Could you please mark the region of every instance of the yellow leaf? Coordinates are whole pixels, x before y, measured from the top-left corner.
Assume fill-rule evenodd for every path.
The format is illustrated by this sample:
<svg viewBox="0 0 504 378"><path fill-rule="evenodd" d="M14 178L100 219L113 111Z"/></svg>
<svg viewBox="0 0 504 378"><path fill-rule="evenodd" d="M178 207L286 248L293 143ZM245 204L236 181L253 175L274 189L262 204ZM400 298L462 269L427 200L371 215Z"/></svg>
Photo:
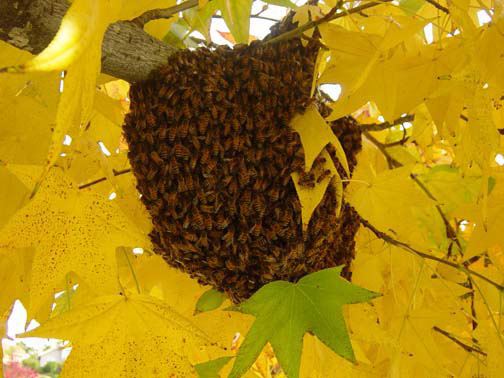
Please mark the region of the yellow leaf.
<svg viewBox="0 0 504 378"><path fill-rule="evenodd" d="M302 220L303 226L303 230L307 229L309 222L314 211L323 198L330 181L329 177L326 178L319 183L316 183L314 188L309 188L301 186L298 183L300 177L297 172L293 172L291 176L294 183L301 205Z"/></svg>
<svg viewBox="0 0 504 378"><path fill-rule="evenodd" d="M337 137L335 136L330 127L321 115L315 105L311 104L303 114L295 116L291 122L291 126L300 136L304 151L305 157L305 171L309 171L315 159L328 143L332 144L336 151L336 155L347 173L349 175L349 169L345 153Z"/></svg>
<svg viewBox="0 0 504 378"><path fill-rule="evenodd" d="M425 148L431 144L433 139L433 132L434 132L432 120L425 105L421 105L415 112L415 117L413 123L413 131L411 137L411 139L416 141L420 147Z"/></svg>
<svg viewBox="0 0 504 378"><path fill-rule="evenodd" d="M77 307L72 310L50 320L35 330L23 335L30 337L53 337L72 341L74 347L62 373L62 377L95 377L100 376L111 377L189 377L194 376L191 359L199 354L201 349L212 344L208 337L190 321L165 303L151 296L122 293L124 295L112 295L99 297L87 304Z"/></svg>
<svg viewBox="0 0 504 378"><path fill-rule="evenodd" d="M42 163L46 155L51 137L51 130L54 126L54 118L59 97L59 75L55 73L36 74L31 73L24 75L0 75L0 130L0 159L11 163L28 164L35 164ZM14 65L27 61L32 55L0 41L0 65Z"/></svg>
<svg viewBox="0 0 504 378"><path fill-rule="evenodd" d="M248 43L249 39L250 15L252 3L252 0L213 0L219 3L218 7L221 11L224 20L237 43Z"/></svg>
<svg viewBox="0 0 504 378"><path fill-rule="evenodd" d="M411 167L402 167L376 174L366 166L370 163L364 160L364 164L359 164L354 172L351 182L347 189L347 199L362 217L379 229L389 233L392 232L410 238L412 233L419 227L412 207L422 208L432 205L432 201L421 192L413 181L410 176Z"/></svg>
<svg viewBox="0 0 504 378"><path fill-rule="evenodd" d="M474 161L485 171L489 166L491 161L494 157L499 143L499 134L493 121L492 106L492 102L487 89L484 86L476 72L469 72L464 80L466 85L466 97L468 112L467 116L468 120L461 131L461 139L457 154L457 157L460 162L462 169L466 169Z"/></svg>
<svg viewBox="0 0 504 378"><path fill-rule="evenodd" d="M59 169L52 169L41 187L38 195L14 215L0 233L0 248L17 248L36 247L30 286L30 305L35 312L48 297L52 298L58 286L68 272L73 271L99 293L115 292L117 287L117 270L115 260L115 248L122 245L135 245L142 244L143 238L114 203L101 196L80 191ZM18 177L27 181L34 178L41 170L32 168L32 176L26 175L27 167L10 166L9 169L15 173L19 172Z"/></svg>
<svg viewBox="0 0 504 378"><path fill-rule="evenodd" d="M25 248L23 249L13 249L2 252L0 250L0 286L2 289L2 293L0 296L0 314L10 309L16 299L20 299L25 307L29 307L29 282L34 252L33 248Z"/></svg>
<svg viewBox="0 0 504 378"><path fill-rule="evenodd" d="M106 28L110 22L114 20L117 15L117 9L113 6L120 0L111 0L107 1L97 0L75 0L62 20L61 25L56 35L49 45L39 54L28 62L12 69L14 71L28 72L37 71L42 71L63 70L78 59L88 48L101 49L101 41Z"/></svg>

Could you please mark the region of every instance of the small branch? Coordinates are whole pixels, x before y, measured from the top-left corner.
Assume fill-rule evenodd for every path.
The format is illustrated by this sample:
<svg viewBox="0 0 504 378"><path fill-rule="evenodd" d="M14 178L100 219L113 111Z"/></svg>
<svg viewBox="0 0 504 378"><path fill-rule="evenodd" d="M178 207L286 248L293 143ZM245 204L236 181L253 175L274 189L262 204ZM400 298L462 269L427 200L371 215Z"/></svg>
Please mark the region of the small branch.
<svg viewBox="0 0 504 378"><path fill-rule="evenodd" d="M459 249L460 253L462 253L462 247L460 242L457 237L457 234L449 222L448 219L442 210L440 204L435 205L437 211L441 217L445 226L447 238L451 240L456 243ZM392 168L397 168L403 165L395 159L390 155L386 149L387 145L381 143L368 132L364 132L364 135L383 153L387 160L389 164ZM416 175L410 174L410 176L415 182L429 198L437 202L436 198L434 196L428 189L423 182L420 181Z"/></svg>
<svg viewBox="0 0 504 378"><path fill-rule="evenodd" d="M154 9L147 11L141 15L130 21L142 27L150 21L158 19L166 19L170 18L174 15L185 10L198 6L198 0L188 0L182 3L168 8L160 9Z"/></svg>
<svg viewBox="0 0 504 378"><path fill-rule="evenodd" d="M360 129L364 132L369 131L381 131L401 124L405 122L412 122L414 119L415 115L414 114L412 115L407 115L399 118L393 121L391 122L393 123L388 122L368 124L364 124L360 125Z"/></svg>
<svg viewBox="0 0 504 378"><path fill-rule="evenodd" d="M274 22L279 22L279 20L277 19L272 18L268 17L261 16L255 15L251 15L250 18L253 18L266 20ZM223 17L220 15L213 15L212 18L222 19Z"/></svg>
<svg viewBox="0 0 504 378"><path fill-rule="evenodd" d="M426 0L426 2L430 3L432 5L436 8L447 14L449 14L450 13L448 8L445 7L433 0Z"/></svg>
<svg viewBox="0 0 504 378"><path fill-rule="evenodd" d="M84 189L104 181L108 178L105 177L101 177L103 178L100 178L91 182L81 185L77 188L81 189ZM118 171L117 172L114 168L113 171L114 176L118 176L123 174L131 172L131 170L130 168L122 170Z"/></svg>
<svg viewBox="0 0 504 378"><path fill-rule="evenodd" d="M335 13L344 1L339 1L337 5L325 16L317 20L311 21L297 28L282 34L265 42L265 44L269 44L274 43L296 37L306 31L315 27L320 24L339 18L344 17L351 14L358 13L365 9L371 8L391 1L393 0L383 0L379 2L372 2L358 6L348 10L344 9L339 13Z"/></svg>
<svg viewBox="0 0 504 378"><path fill-rule="evenodd" d="M462 265L448 261L438 257L427 254L416 249L405 243L392 238L392 237L385 233L378 230L367 221L365 219L361 219L361 223L370 230L379 238L390 244L398 247L412 254L422 258L432 260L447 265L465 273L465 274L474 276L479 278L485 281L490 284L496 288L500 291L504 291L504 286L486 277L485 276Z"/></svg>
<svg viewBox="0 0 504 378"><path fill-rule="evenodd" d="M405 136L407 137L403 137L401 140L389 143L384 144L382 145L386 148L397 146L400 145L403 145L408 141L409 137Z"/></svg>
<svg viewBox="0 0 504 378"><path fill-rule="evenodd" d="M446 331L436 326L435 325L432 329L437 332L443 335L449 339L454 342L468 352L474 352L482 355L486 357L487 355L488 354L478 348L473 347L462 342L456 338Z"/></svg>

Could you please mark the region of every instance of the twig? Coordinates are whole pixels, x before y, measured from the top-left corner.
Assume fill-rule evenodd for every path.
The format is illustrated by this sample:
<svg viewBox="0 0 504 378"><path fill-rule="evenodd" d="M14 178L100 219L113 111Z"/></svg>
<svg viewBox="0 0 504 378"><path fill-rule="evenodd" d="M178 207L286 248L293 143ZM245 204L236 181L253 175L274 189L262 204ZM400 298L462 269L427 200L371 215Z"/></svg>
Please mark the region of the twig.
<svg viewBox="0 0 504 378"><path fill-rule="evenodd" d="M158 9L154 9L147 11L141 15L131 21L142 27L148 22L153 20L171 18L175 14L182 11L198 6L198 0L188 0L180 4L167 8Z"/></svg>
<svg viewBox="0 0 504 378"><path fill-rule="evenodd" d="M451 240L456 243L459 249L460 253L462 253L462 247L460 242L457 237L457 234L449 222L448 219L442 210L440 205L436 203L435 207L437 211L441 217L445 225L446 233L447 238ZM402 166L402 164L395 159L390 155L386 149L387 146L381 143L368 132L362 133L383 153L387 160L389 164L392 168ZM429 198L437 202L435 197L428 189L423 182L420 181L416 175L410 173L410 176L415 182Z"/></svg>
<svg viewBox="0 0 504 378"><path fill-rule="evenodd" d="M361 223L370 230L379 238L390 244L398 247L410 253L419 257L435 261L449 266L459 270L468 275L472 275L481 279L492 285L500 291L504 291L504 286L490 279L479 273L468 268L463 265L451 262L435 256L430 255L426 253L420 251L412 247L408 244L397 240L393 238L387 234L378 230L367 221L365 219L361 219Z"/></svg>
<svg viewBox="0 0 504 378"><path fill-rule="evenodd" d="M103 178L100 178L91 182L81 185L77 188L81 189L84 189L91 186L99 183L106 180L107 178L105 177L101 177ZM118 176L123 174L131 172L131 169L129 168L127 169L116 171L114 168L113 171L114 176Z"/></svg>
<svg viewBox="0 0 504 378"><path fill-rule="evenodd" d="M250 15L250 18L253 18L266 20L276 22L280 21L277 19L272 18L268 17L261 16L255 15ZM220 15L213 15L212 18L222 19L223 17Z"/></svg>
<svg viewBox="0 0 504 378"><path fill-rule="evenodd" d="M403 137L401 140L384 144L382 145L386 148L392 147L400 145L403 145L408 141L409 137L405 136L407 137Z"/></svg>
<svg viewBox="0 0 504 378"><path fill-rule="evenodd" d="M372 2L355 7L348 10L343 10L339 13L336 12L343 2L341 1L325 16L317 20L311 21L297 28L282 34L265 42L265 44L269 44L296 37L306 31L315 27L320 24L339 18L344 17L351 14L358 13L365 9L371 8L391 1L393 0L383 0L379 2Z"/></svg>
<svg viewBox="0 0 504 378"><path fill-rule="evenodd" d="M430 3L432 5L436 8L447 14L449 14L450 13L448 8L445 7L433 0L426 0L426 2Z"/></svg>
<svg viewBox="0 0 504 378"><path fill-rule="evenodd" d="M410 115L407 115L399 118L393 121L391 122L393 123L388 122L368 124L362 124L361 123L360 128L363 132L370 131L379 131L387 129L401 124L405 122L411 122L414 120L415 116L414 114Z"/></svg>
<svg viewBox="0 0 504 378"><path fill-rule="evenodd" d="M473 347L462 342L448 332L436 326L435 325L432 329L437 332L443 335L451 340L468 352L474 352L482 355L486 357L487 353L483 351L478 348Z"/></svg>

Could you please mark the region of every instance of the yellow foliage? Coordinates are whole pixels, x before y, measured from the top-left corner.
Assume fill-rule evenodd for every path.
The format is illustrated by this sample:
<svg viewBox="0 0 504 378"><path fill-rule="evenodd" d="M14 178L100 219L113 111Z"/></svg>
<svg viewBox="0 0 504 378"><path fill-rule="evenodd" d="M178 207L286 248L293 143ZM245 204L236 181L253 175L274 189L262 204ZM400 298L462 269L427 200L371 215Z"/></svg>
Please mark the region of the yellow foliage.
<svg viewBox="0 0 504 378"><path fill-rule="evenodd" d="M504 259L504 180L499 154L503 154L504 106L504 26L502 4L485 0L430 1L403 0L398 3L343 3L336 19L317 25L323 47L316 61L311 93L316 95L319 84L340 84L340 99L327 103L333 111L325 120L313 104L292 120L291 126L300 136L305 156L305 171L309 171L317 155L325 156L330 175L312 188L298 186L298 174L291 175L301 204L304 229L330 184L349 203L374 231L362 226L356 237L356 255L351 266L353 283L383 295L371 302L351 306L343 311L357 363L346 361L309 333L305 334L300 377L501 377L504 351L503 307ZM185 274L168 266L160 256L153 253L147 236L153 225L139 197L120 130L128 105L128 83L100 74L101 46L105 30L113 21L134 19L150 9L172 7L176 0L73 0L53 41L36 57L0 41L0 67L9 67L0 77L0 331L3 336L13 302L19 298L28 311L28 320L36 318L42 326L25 335L69 339L73 349L61 377L195 377L193 365L216 357L234 355L255 318L250 315L218 309L193 316L196 302L207 289ZM218 8L237 41L247 42L251 0L197 1L201 14L182 13L181 19L209 39L208 19ZM351 176L341 179L325 148L330 142L348 175L349 165L343 147L347 141L337 139L327 122L352 113L364 126L363 147ZM270 347L266 347L246 377L285 377ZM293 20L300 25L319 19L340 2L327 0L299 8ZM144 30L161 39L177 16L148 23ZM317 36L313 28L304 32L306 39ZM352 6L370 6L361 12L352 12ZM482 15L492 18L490 23L479 25ZM105 154L96 142L101 141L112 154ZM408 114L410 123L393 121ZM132 254L133 247L143 247L143 254ZM377 130L368 125L389 121ZM220 375L225 378L232 366L228 364ZM72 144L62 143L66 135L72 136ZM270 0L270 4L289 2Z"/></svg>
<svg viewBox="0 0 504 378"><path fill-rule="evenodd" d="M24 335L41 337L48 336L73 341L73 351L62 373L62 377L86 377L103 375L109 377L157 377L162 376L187 377L194 374L189 355L193 354L197 355L201 348L212 345L208 337L193 324L164 302L150 296L134 294L124 292L119 295L100 296L88 303L74 308L70 311L48 321L36 330Z"/></svg>
<svg viewBox="0 0 504 378"><path fill-rule="evenodd" d="M101 196L82 192L58 169L54 167L43 183L36 197L15 214L1 231L0 238L0 248L5 249L36 247L36 253L34 257L30 285L30 308L35 311L54 295L59 284L68 272L74 271L98 293L108 293L115 292L117 288L117 271L115 261L115 248L122 245L134 246L142 243L142 236L123 214L119 208ZM29 188L40 173L39 167L11 166L9 168Z"/></svg>

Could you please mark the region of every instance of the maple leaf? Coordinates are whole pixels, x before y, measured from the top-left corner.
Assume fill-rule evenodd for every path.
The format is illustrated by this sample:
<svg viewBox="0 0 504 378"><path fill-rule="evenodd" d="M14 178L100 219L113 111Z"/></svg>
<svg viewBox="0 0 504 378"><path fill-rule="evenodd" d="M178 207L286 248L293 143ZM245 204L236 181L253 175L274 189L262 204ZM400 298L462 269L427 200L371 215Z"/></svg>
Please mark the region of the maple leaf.
<svg viewBox="0 0 504 378"><path fill-rule="evenodd" d="M150 296L134 294L102 296L48 321L38 328L23 335L23 337L53 337L72 341L73 349L62 373L62 377L95 377L99 376L112 377L186 377L194 376L194 370L188 356L198 353L200 349L213 344L199 328L164 302Z"/></svg>
<svg viewBox="0 0 504 378"><path fill-rule="evenodd" d="M249 39L250 14L251 12L252 0L215 0L218 5L218 9L220 9L224 20L230 31L237 43L248 43Z"/></svg>
<svg viewBox="0 0 504 378"><path fill-rule="evenodd" d="M263 287L248 300L237 306L234 310L254 315L256 319L239 350L235 363L229 377L234 378L238 377L245 373L253 363L266 343L270 342L283 369L290 378L297 378L299 374L303 335L307 332L311 332L334 351L349 360L354 361L355 359L342 312L342 305L367 301L381 295L353 285L340 277L343 266L327 269L305 276L295 284L284 281L275 281Z"/></svg>
<svg viewBox="0 0 504 378"><path fill-rule="evenodd" d="M345 153L337 137L335 136L330 127L320 114L316 106L311 104L303 114L295 116L291 122L291 126L299 135L303 145L305 160L305 170L309 172L315 159L326 145L331 143L336 151L336 156L341 163L347 174L349 174L349 168Z"/></svg>
<svg viewBox="0 0 504 378"><path fill-rule="evenodd" d="M312 215L315 210L323 198L330 183L336 187L336 193L338 196L338 205L336 212L338 215L342 204L341 198L343 190L341 178L330 156L324 148L321 155L326 161L327 167L331 174L320 182L316 182L313 188L302 186L298 184L300 178L298 173L294 171L291 175L302 207L302 215L303 231L307 228Z"/></svg>
<svg viewBox="0 0 504 378"><path fill-rule="evenodd" d="M99 293L115 292L117 288L117 268L115 260L115 250L117 246L142 244L143 237L114 203L101 196L81 191L58 169L52 169L43 183L37 196L12 217L0 233L0 248L12 249L16 248L37 247L33 261L30 288L30 305L35 312L50 297L54 294L67 273L72 271L77 274ZM40 173L40 167L24 166L8 166L28 187Z"/></svg>

